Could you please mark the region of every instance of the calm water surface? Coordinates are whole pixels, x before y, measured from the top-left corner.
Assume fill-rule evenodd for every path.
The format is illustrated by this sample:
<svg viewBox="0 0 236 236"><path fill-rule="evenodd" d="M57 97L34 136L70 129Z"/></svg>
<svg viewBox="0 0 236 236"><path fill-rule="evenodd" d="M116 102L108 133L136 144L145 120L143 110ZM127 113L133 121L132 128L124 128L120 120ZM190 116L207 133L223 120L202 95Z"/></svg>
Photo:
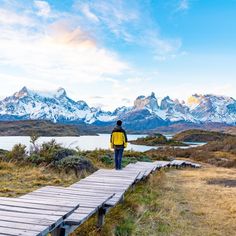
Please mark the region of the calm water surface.
<svg viewBox="0 0 236 236"><path fill-rule="evenodd" d="M40 137L37 142L39 144L55 139L58 144L59 142L62 146L75 149L76 148L78 148L82 150L92 150L101 148L104 149L108 149L109 147L110 138L110 134L100 134L97 136L91 136L67 137L69 136L63 137ZM30 142L30 137L28 136L3 136L1 137L0 138L0 149L11 150L14 145L20 143L26 145L29 150ZM139 145L128 144L128 148L126 148L130 150L132 149L136 151L145 151L150 149L151 147ZM128 140L133 140L138 138L139 137L143 137L147 135L128 135Z"/></svg>
<svg viewBox="0 0 236 236"><path fill-rule="evenodd" d="M86 150L103 149L109 149L110 134L100 134L97 136L91 136L69 137L40 137L37 142L39 144L55 139L57 143L59 143L63 146L69 148L74 148L72 149L78 148L82 150ZM27 149L29 149L30 143L30 137L28 136L3 136L1 137L0 138L0 149L11 150L14 145L19 143L23 144L27 146ZM154 147L142 145L138 145L130 144L129 142L127 149L137 151L145 151L149 150L153 148L157 148L159 147ZM147 135L143 134L145 135L126 135L128 136L128 140L134 140L140 137L144 137ZM189 143L194 146L203 144L201 143Z"/></svg>

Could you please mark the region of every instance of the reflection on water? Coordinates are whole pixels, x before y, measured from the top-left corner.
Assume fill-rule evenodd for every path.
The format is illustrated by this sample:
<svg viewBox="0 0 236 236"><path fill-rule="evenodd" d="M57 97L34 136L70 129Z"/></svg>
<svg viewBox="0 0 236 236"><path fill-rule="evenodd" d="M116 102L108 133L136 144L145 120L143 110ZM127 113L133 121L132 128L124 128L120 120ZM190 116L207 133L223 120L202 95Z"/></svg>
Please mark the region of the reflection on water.
<svg viewBox="0 0 236 236"><path fill-rule="evenodd" d="M82 150L92 150L101 148L102 149L109 149L110 135L111 134L100 134L97 136L91 136L69 137L40 137L38 141L36 142L39 144L55 139L58 144L59 142L62 146L75 149L76 148L78 148ZM26 145L29 150L30 142L30 137L26 136L3 136L1 137L0 138L0 149L11 150L14 145L20 143ZM127 150L141 151L145 151L149 150L153 148L159 148L157 147L153 147L149 146L141 145L128 144ZM140 137L144 137L147 135L128 135L128 140L134 140Z"/></svg>

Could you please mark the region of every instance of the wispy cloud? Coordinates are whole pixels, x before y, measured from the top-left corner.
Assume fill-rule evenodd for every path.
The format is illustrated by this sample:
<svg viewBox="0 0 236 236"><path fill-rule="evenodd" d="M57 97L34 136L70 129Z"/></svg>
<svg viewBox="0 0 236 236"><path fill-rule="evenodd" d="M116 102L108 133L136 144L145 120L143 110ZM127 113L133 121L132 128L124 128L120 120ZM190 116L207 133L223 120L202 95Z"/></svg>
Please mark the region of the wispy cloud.
<svg viewBox="0 0 236 236"><path fill-rule="evenodd" d="M28 27L33 25L34 21L34 20L29 17L28 16L19 14L19 13L8 10L9 9L0 8L0 24L9 25L19 25Z"/></svg>
<svg viewBox="0 0 236 236"><path fill-rule="evenodd" d="M81 11L84 15L85 16L91 20L95 22L99 22L99 18L93 13L89 4L86 4L84 3L79 6L76 7L79 7Z"/></svg>
<svg viewBox="0 0 236 236"><path fill-rule="evenodd" d="M180 0L179 4L178 5L177 10L182 11L190 9L189 8L189 0Z"/></svg>
<svg viewBox="0 0 236 236"><path fill-rule="evenodd" d="M99 0L89 1L86 0L82 2L80 1L75 1L74 8L78 13L82 13L82 16L86 17L87 19L92 21L92 23L99 23L100 27L105 27L110 32L116 36L128 41L130 40L130 36L129 31L130 31L129 24L136 22L139 18L139 14L136 8L130 8L129 4L132 2L121 1L123 0L100 1Z"/></svg>
<svg viewBox="0 0 236 236"><path fill-rule="evenodd" d="M140 5L141 1L125 1L121 0L101 1L97 0L91 1L86 0L82 2L77 0L74 5L74 9L86 19L84 20L93 26L96 24L96 28L100 28L104 31L100 32L107 37L108 42L113 34L117 39L134 46L144 48L153 54L154 59L163 60L170 58L173 54L177 55L177 51L182 47L181 39L172 38L172 40L161 35L159 26L153 20L151 16L151 9L148 1ZM182 8L188 6L188 2L182 0L180 4ZM142 5L142 8L139 7Z"/></svg>
<svg viewBox="0 0 236 236"><path fill-rule="evenodd" d="M37 12L38 15L41 16L47 17L49 16L51 12L51 8L48 2L40 0L35 0L34 3L37 8L38 11Z"/></svg>

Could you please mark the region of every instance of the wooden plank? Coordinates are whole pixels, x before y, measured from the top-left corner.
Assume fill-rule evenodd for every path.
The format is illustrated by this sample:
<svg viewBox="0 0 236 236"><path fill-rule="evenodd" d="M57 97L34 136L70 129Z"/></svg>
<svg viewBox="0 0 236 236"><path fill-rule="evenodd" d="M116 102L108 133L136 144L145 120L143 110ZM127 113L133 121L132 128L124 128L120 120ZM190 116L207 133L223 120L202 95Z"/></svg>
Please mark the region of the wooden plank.
<svg viewBox="0 0 236 236"><path fill-rule="evenodd" d="M33 192L44 192L60 194L69 195L77 195L82 197L82 196L86 197L89 196L97 198L102 198L107 197L111 194L107 194L103 192L96 192L95 190L92 192L81 191L77 189L78 190L74 189L74 190L69 188L63 189L55 187L49 187L45 189L40 189Z"/></svg>
<svg viewBox="0 0 236 236"><path fill-rule="evenodd" d="M0 217L0 221L15 222L21 223L25 223L25 222L39 225L48 226L49 224L53 224L54 222L53 220L43 219L35 219L29 218L17 217L14 215L10 216L2 215L1 213Z"/></svg>
<svg viewBox="0 0 236 236"><path fill-rule="evenodd" d="M9 236L40 236L40 232L36 231L23 230L10 228L5 227L1 227L0 225L0 231L2 235Z"/></svg>
<svg viewBox="0 0 236 236"><path fill-rule="evenodd" d="M91 211L95 211L98 209L96 208L92 208L84 207L80 207L73 213L80 213L87 214L91 212Z"/></svg>
<svg viewBox="0 0 236 236"><path fill-rule="evenodd" d="M169 165L171 163L168 161L156 161L154 162L158 165L157 166L161 168L161 167L165 167Z"/></svg>
<svg viewBox="0 0 236 236"><path fill-rule="evenodd" d="M9 199L10 200L0 198L0 207L3 206L10 206L21 207L33 209L51 210L61 212L59 211L65 212L72 209L70 208L72 207L63 206L47 205L39 203L29 203L20 201L16 201Z"/></svg>
<svg viewBox="0 0 236 236"><path fill-rule="evenodd" d="M185 162L182 160L174 160L170 162L170 165L173 166L180 166L184 164Z"/></svg>
<svg viewBox="0 0 236 236"><path fill-rule="evenodd" d="M124 194L120 194L115 196L114 197L106 202L106 205L109 206L114 206L122 200L124 196Z"/></svg>
<svg viewBox="0 0 236 236"><path fill-rule="evenodd" d="M122 177L102 176L91 176L85 179L82 180L100 180L105 182L120 183L128 183L132 182L134 178L126 178Z"/></svg>
<svg viewBox="0 0 236 236"><path fill-rule="evenodd" d="M77 188L92 189L100 190L104 189L102 190L117 191L124 191L128 188L126 187L122 187L118 186L120 187L114 186L105 186L94 183L90 183L88 186L88 183L81 183L77 185L72 188Z"/></svg>
<svg viewBox="0 0 236 236"><path fill-rule="evenodd" d="M118 172L112 172L114 171L106 172L101 172L90 175L93 176L102 176L117 177L125 178L129 179L127 178L132 178L138 175L138 171L132 171L132 172L128 170L125 170L121 172L120 171Z"/></svg>
<svg viewBox="0 0 236 236"><path fill-rule="evenodd" d="M76 225L71 232L72 232L80 225L88 219L93 215L96 213L91 211L90 214L85 214L75 213L73 214L65 220L65 223L71 225Z"/></svg>
<svg viewBox="0 0 236 236"><path fill-rule="evenodd" d="M80 206L95 207L100 205L106 202L106 200L104 199L91 200L87 199L78 199L78 201L80 204ZM42 195L39 195L40 199L42 197L46 199L50 196L45 195L41 196ZM63 199L63 196L62 197Z"/></svg>
<svg viewBox="0 0 236 236"><path fill-rule="evenodd" d="M50 196L50 194L55 194L55 196L63 196L64 198L68 197L72 197L76 198L77 197L79 199L89 199L87 198L95 200L98 199L103 199L109 196L109 195L105 193L102 195L97 196L95 191L89 195L90 194L82 195L81 194L74 192L75 193L70 192L72 193L64 193L60 191L53 190L50 190L46 191L36 191L31 193L31 195L34 194L46 194Z"/></svg>
<svg viewBox="0 0 236 236"><path fill-rule="evenodd" d="M104 197L105 193L97 193L97 195L95 191L93 191L93 192L81 189L74 190L69 187L65 189L54 187L47 187L49 188L44 188L36 190L30 193L54 193L60 195L60 194L73 195L77 195L83 197L81 196L87 197L85 196L90 196L99 198L100 197Z"/></svg>
<svg viewBox="0 0 236 236"><path fill-rule="evenodd" d="M125 180L110 178L93 177L92 177L88 178L87 178L80 181L80 182L84 182L91 181L105 183L118 184L116 185L123 184L129 184L131 180Z"/></svg>
<svg viewBox="0 0 236 236"><path fill-rule="evenodd" d="M103 181L98 181L100 180L95 181L94 179L94 181L90 180L83 180L85 181L80 181L77 185L77 186L80 185L92 185L96 184L97 186L112 187L126 187L130 185L131 184L125 184L111 183Z"/></svg>
<svg viewBox="0 0 236 236"><path fill-rule="evenodd" d="M84 196L74 195L70 195L66 196L62 194L55 194L54 200L60 200L65 198L65 197L69 200L76 200L81 202L82 201L86 201L84 200L91 201L95 201L100 200L109 199L109 197L107 197L107 195L102 198L100 196L100 198ZM45 199L44 197L48 198L46 199L51 199L51 193L43 193L37 192L33 192L31 193L30 193L25 196L24 195L24 199L29 199L29 200L33 198L35 199L36 198L41 199ZM110 192L108 196L112 196L112 192ZM108 194L107 192L106 194Z"/></svg>
<svg viewBox="0 0 236 236"><path fill-rule="evenodd" d="M83 189L85 191L102 191L116 189L126 189L126 187L115 186L105 185L105 186L99 183L95 183L94 182L90 183L78 183L74 185L72 185L68 188L72 188L74 189L76 188L80 190Z"/></svg>
<svg viewBox="0 0 236 236"><path fill-rule="evenodd" d="M16 212L29 213L36 214L47 215L51 215L60 216L67 213L67 211L59 211L58 213L58 211L37 209L27 208L23 207L11 206L2 205L0 206L0 210L1 210Z"/></svg>
<svg viewBox="0 0 236 236"><path fill-rule="evenodd" d="M39 222L42 220L43 221L47 221L47 220L55 222L53 221L55 221L59 218L56 216L44 215L46 216L41 215L26 213L19 212L5 211L1 211L0 209L0 214L1 216L14 217L25 219L34 219Z"/></svg>
<svg viewBox="0 0 236 236"><path fill-rule="evenodd" d="M87 196L88 197L92 195L104 196L104 194L111 194L111 191L107 191L106 189L102 188L104 189L85 188L87 189L79 187L75 188L68 187L67 189L69 190L67 192L68 194L70 190L71 192L71 194L80 192L78 193L81 193L77 195L81 195L85 197ZM34 192L31 192L31 193L21 196L20 199L26 199L30 201L35 201L46 202L45 200L41 199L34 199L32 195L30 199L26 197L29 195ZM60 203L64 201L64 199L61 199L61 200L57 202L61 202ZM48 200L49 203L53 200L49 199ZM73 201L78 201L76 200L75 200ZM71 199L70 201L72 201ZM68 202L68 199L67 200ZM54 201L55 203L55 200Z"/></svg>
<svg viewBox="0 0 236 236"><path fill-rule="evenodd" d="M56 201L55 203L55 199L48 199L47 201L38 199L33 199L35 198L29 199L25 199L22 197L27 195L27 194L17 198L12 198L11 201L18 202L32 203L37 204L41 204L46 206L50 205L48 206L64 207L68 207L73 208L75 203L76 205L78 201L64 201L66 200ZM1 202L4 199L4 198L1 198ZM5 198L7 200L10 198Z"/></svg>
<svg viewBox="0 0 236 236"><path fill-rule="evenodd" d="M0 226L3 227L18 229L22 230L26 230L40 232L44 232L44 231L47 226L45 228L45 225L38 225L33 223L29 223L29 225L26 221L26 223L13 222L1 221L0 219Z"/></svg>
<svg viewBox="0 0 236 236"><path fill-rule="evenodd" d="M119 174L126 173L126 170L123 168L122 170L108 169L100 169L97 171L92 174L106 173L110 173Z"/></svg>

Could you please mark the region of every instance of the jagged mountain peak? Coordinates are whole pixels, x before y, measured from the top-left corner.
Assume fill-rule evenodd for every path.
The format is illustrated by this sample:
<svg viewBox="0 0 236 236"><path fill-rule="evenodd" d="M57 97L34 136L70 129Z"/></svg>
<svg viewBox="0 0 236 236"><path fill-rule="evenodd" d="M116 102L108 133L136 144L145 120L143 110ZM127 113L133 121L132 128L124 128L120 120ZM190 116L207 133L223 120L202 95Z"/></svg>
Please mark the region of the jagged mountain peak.
<svg viewBox="0 0 236 236"><path fill-rule="evenodd" d="M57 98L62 97L68 96L67 95L66 90L64 88L60 87L56 90L55 97L59 97Z"/></svg>
<svg viewBox="0 0 236 236"><path fill-rule="evenodd" d="M15 95L12 95L16 98L21 98L29 95L30 92L29 91L27 87L25 86L17 92L13 94Z"/></svg>
<svg viewBox="0 0 236 236"><path fill-rule="evenodd" d="M67 95L66 90L64 88L60 87L58 89L54 90L46 91L34 90L28 89L25 85L24 87L13 95L14 97L19 99L27 96L32 97L39 96L49 98L55 98L66 97Z"/></svg>
<svg viewBox="0 0 236 236"><path fill-rule="evenodd" d="M154 91L153 93L152 91L151 95L146 97L147 96L142 95L137 97L135 101L134 102L134 107L136 110L149 109L150 111L154 111L158 110L159 107L158 104Z"/></svg>

